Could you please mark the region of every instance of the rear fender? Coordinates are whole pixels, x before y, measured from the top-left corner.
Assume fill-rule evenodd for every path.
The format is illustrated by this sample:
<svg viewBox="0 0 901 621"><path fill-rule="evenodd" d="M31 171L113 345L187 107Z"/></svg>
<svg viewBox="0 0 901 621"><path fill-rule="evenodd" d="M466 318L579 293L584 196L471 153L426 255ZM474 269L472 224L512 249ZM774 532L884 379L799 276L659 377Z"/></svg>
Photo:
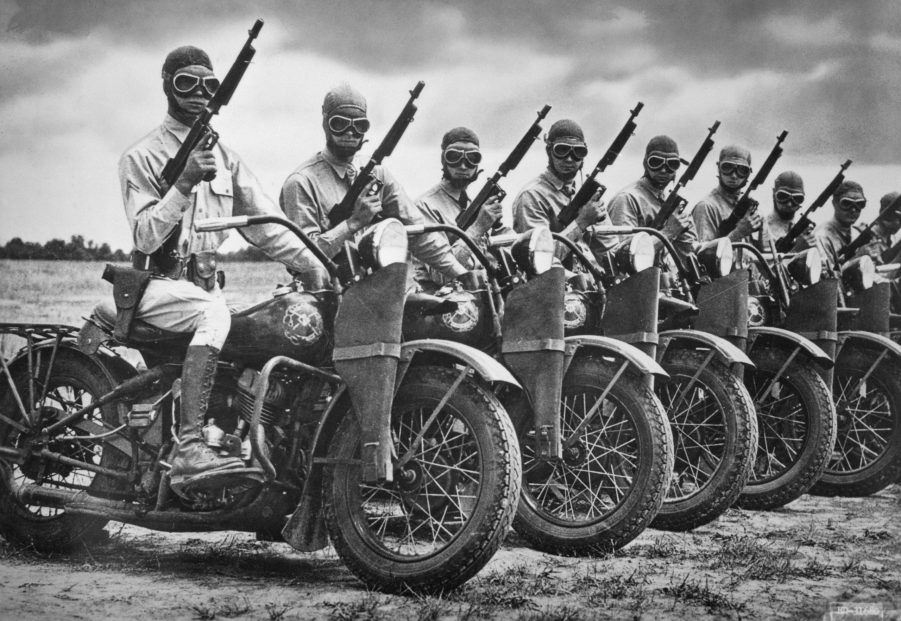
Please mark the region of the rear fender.
<svg viewBox="0 0 901 621"><path fill-rule="evenodd" d="M746 353L725 339L702 331L679 329L681 330L670 330L659 333L660 346L657 355L657 362L664 361L667 349L674 346L681 347L712 349L717 357L729 365L740 364L751 368L755 366Z"/></svg>
<svg viewBox="0 0 901 621"><path fill-rule="evenodd" d="M751 354L757 347L772 346L786 349L793 351L800 347L806 358L811 359L818 364L821 368L828 369L832 367L834 363L831 357L821 348L807 338L791 331L775 327L762 326L749 328L748 335L749 343L748 350Z"/></svg>

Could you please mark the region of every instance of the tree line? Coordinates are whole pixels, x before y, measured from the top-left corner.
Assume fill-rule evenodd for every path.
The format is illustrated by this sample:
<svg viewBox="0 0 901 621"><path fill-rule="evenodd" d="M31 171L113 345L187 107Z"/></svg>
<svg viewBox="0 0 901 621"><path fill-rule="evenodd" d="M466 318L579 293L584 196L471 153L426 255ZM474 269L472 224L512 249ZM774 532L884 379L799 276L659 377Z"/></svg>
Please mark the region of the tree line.
<svg viewBox="0 0 901 621"><path fill-rule="evenodd" d="M92 240L85 241L82 235L73 235L68 242L61 239L52 239L43 244L36 242L27 242L18 237L12 239L4 245L0 246L0 259L23 260L53 260L126 262L130 260L130 254L120 249L113 250L108 243L98 245ZM220 260L237 261L269 261L263 253L254 247L248 247L228 253L219 253Z"/></svg>

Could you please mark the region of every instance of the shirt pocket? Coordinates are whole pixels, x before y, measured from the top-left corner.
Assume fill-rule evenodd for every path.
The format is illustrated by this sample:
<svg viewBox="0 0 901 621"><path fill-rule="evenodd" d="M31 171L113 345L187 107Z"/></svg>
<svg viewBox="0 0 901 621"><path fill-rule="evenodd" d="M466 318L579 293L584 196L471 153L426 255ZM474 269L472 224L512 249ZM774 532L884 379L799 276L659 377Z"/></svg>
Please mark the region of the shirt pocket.
<svg viewBox="0 0 901 621"><path fill-rule="evenodd" d="M228 216L232 215L233 197L233 191L231 175L222 174L221 170L209 184L211 197L210 212L207 217L213 217Z"/></svg>

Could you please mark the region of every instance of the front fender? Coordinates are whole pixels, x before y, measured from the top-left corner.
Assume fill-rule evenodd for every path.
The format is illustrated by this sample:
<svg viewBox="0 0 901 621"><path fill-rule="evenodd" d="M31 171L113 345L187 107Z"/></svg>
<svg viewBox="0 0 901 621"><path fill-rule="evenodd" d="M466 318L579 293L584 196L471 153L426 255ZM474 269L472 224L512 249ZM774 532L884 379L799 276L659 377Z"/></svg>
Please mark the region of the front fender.
<svg viewBox="0 0 901 621"><path fill-rule="evenodd" d="M520 384L506 368L489 355L470 346L439 339L420 339L403 343L401 347L401 361L411 361L417 353L422 352L437 354L448 359L464 363L471 367L485 380L489 382L503 382L518 388L522 388Z"/></svg>
<svg viewBox="0 0 901 621"><path fill-rule="evenodd" d="M579 350L597 349L604 353L622 357L628 361L644 375L652 375L664 377L668 377L668 374L658 362L637 348L622 341L613 338L594 335L566 336L565 341L568 350L578 354Z"/></svg>
<svg viewBox="0 0 901 621"><path fill-rule="evenodd" d="M660 346L657 355L657 360L662 361L668 347L674 344L683 344L687 346L709 348L714 350L720 358L728 364L742 364L751 368L756 367L747 354L724 338L700 331L694 330L678 329L664 331L659 333Z"/></svg>
<svg viewBox="0 0 901 621"><path fill-rule="evenodd" d="M891 355L901 358L901 345L887 337L879 334L863 331L852 330L839 332L838 341L838 347L839 351L849 343L859 342L864 346L879 349L887 349Z"/></svg>
<svg viewBox="0 0 901 621"><path fill-rule="evenodd" d="M832 367L835 361L821 348L807 338L791 331L775 327L761 326L749 328L749 351L752 351L755 346L763 342L769 342L780 343L792 349L799 347L818 364L827 369Z"/></svg>

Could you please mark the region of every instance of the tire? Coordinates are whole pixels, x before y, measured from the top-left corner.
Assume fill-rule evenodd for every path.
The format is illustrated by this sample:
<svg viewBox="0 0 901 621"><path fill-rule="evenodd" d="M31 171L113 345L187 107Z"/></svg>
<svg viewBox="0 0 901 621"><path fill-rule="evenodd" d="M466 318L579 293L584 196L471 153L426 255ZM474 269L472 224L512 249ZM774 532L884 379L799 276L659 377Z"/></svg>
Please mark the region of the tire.
<svg viewBox="0 0 901 621"><path fill-rule="evenodd" d="M835 449L820 480L812 489L812 493L819 495L861 497L875 493L896 482L901 474L901 363L890 355L884 358L867 379L864 388L865 394L852 395L853 388L870 368L881 352L871 349L864 349L849 345L841 351L835 367L832 390L838 421Z"/></svg>
<svg viewBox="0 0 901 621"><path fill-rule="evenodd" d="M455 588L477 573L496 552L512 521L519 493L520 455L512 425L507 414L494 395L469 378L458 387L441 410L405 471L415 477L412 484L403 482L403 476L396 469L394 482L376 485L361 484L359 463L359 432L355 416L347 413L329 448L329 456L338 460L325 468L324 484L328 530L335 549L350 570L369 586L388 592L439 592ZM414 436L451 387L460 370L425 365L409 369L393 402L392 431L397 457L404 456Z"/></svg>
<svg viewBox="0 0 901 621"><path fill-rule="evenodd" d="M535 549L561 555L605 554L624 546L644 530L660 509L673 466L672 438L663 406L637 375L623 374L610 389L589 425L576 436L578 440L568 451L566 442L611 383L619 365L594 357L582 357L573 360L563 380L561 427L564 445L564 460L552 463L535 460L534 430L531 410L520 407L515 421L523 459L522 491L513 526L517 533Z"/></svg>
<svg viewBox="0 0 901 621"><path fill-rule="evenodd" d="M662 530L687 531L714 520L735 502L749 478L754 461L758 440L757 420L751 398L743 384L725 363L715 358L702 368L709 352L671 346L661 364L671 377L657 381L656 392L668 415L673 435L675 463L673 475L662 506L651 526ZM685 397L676 402L680 391L696 373L697 379Z"/></svg>
<svg viewBox="0 0 901 621"><path fill-rule="evenodd" d="M744 509L772 509L780 507L798 498L809 490L821 477L831 456L836 436L836 416L830 390L809 359L794 359L783 372L778 382L772 380L783 366L790 353L785 348L766 348L754 350L752 358L757 368L745 372L745 384L756 405L759 435L757 454L750 478L736 504Z"/></svg>
<svg viewBox="0 0 901 621"><path fill-rule="evenodd" d="M100 477L90 471L34 458L21 465L0 461L0 535L13 544L33 548L41 552L61 552L69 550L81 542L94 539L108 521L101 518L68 515L64 509L26 504L17 499L15 490L23 484L34 482L42 467L44 476L41 485L51 488L72 489L90 489ZM79 356L63 349L59 351L49 379L47 394L40 406L44 414L39 425L25 425L31 429L40 428L70 412L91 402L112 389L112 383L99 367ZM57 443L49 448L71 457L101 464L103 449L100 443L86 439ZM19 447L31 437L0 418L0 446ZM24 420L11 392L8 388L0 396L0 413L21 424ZM27 369L20 367L14 375L18 393L25 404L30 394ZM44 352L41 363L36 366L34 403L38 402L50 357ZM92 414L95 421L101 417L110 422L116 421L115 406L107 406ZM67 428L64 435L73 436L81 433L73 428Z"/></svg>

